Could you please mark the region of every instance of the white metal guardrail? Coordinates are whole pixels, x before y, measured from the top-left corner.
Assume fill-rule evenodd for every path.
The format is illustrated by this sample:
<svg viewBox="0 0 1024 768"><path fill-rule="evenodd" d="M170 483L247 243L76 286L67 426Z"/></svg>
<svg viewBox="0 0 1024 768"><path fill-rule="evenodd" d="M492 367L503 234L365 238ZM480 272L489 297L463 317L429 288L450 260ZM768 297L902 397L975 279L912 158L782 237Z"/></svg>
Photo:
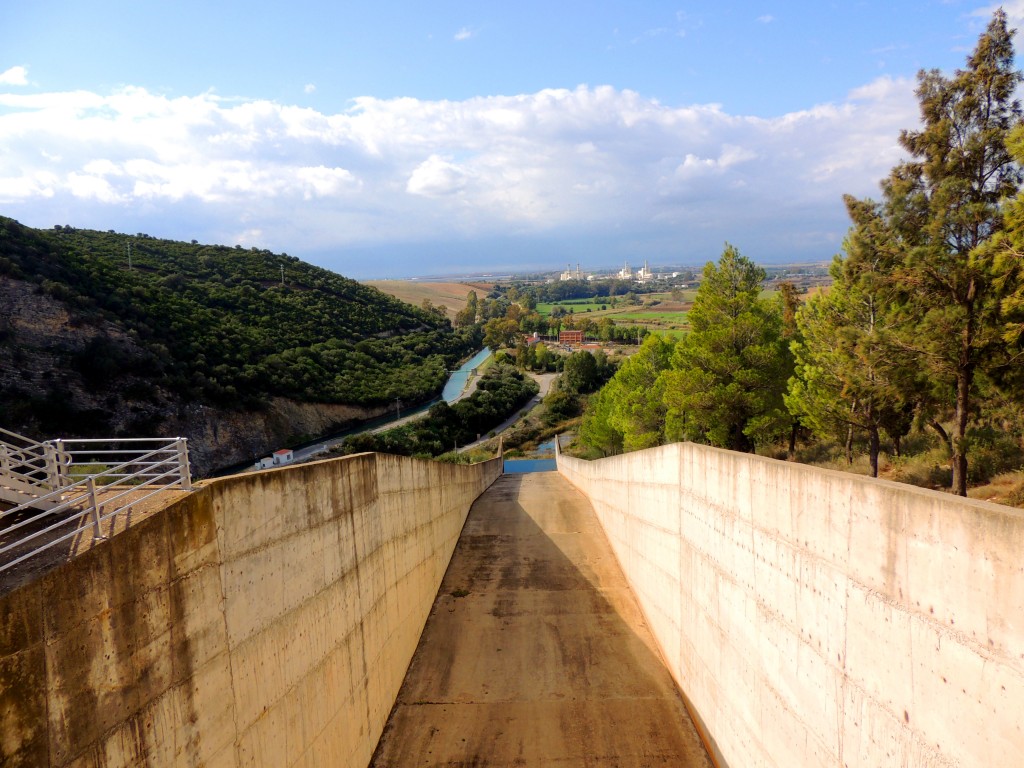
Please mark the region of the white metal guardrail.
<svg viewBox="0 0 1024 768"><path fill-rule="evenodd" d="M53 473L58 465L58 459L51 448L0 427L0 500L16 503L28 501L39 495L40 489L44 492L56 487L57 478Z"/></svg>
<svg viewBox="0 0 1024 768"><path fill-rule="evenodd" d="M45 550L81 535L91 527L93 539L104 539L103 523L136 504L171 489L192 490L186 438L90 439L54 440L36 444L24 438L12 443L11 437L21 437L0 428L0 486L17 489L23 500L0 514L0 573Z"/></svg>

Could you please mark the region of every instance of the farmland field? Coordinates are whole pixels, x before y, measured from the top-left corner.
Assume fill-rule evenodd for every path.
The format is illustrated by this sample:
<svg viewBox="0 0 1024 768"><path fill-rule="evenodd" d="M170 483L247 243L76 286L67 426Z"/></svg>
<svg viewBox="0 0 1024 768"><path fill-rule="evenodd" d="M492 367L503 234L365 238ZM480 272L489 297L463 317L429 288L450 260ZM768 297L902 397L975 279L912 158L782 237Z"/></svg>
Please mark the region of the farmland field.
<svg viewBox="0 0 1024 768"><path fill-rule="evenodd" d="M542 302L537 304L536 310L541 314L545 316L549 315L554 307L559 306L568 312L571 310L576 314L590 310L593 312L601 311L602 306L607 310L610 306L607 300L602 301L566 301L555 303Z"/></svg>
<svg viewBox="0 0 1024 768"><path fill-rule="evenodd" d="M687 320L687 311L656 311L658 310L646 311L626 310L607 314L617 320L630 320L643 322L652 321L664 321L670 323L686 324Z"/></svg>
<svg viewBox="0 0 1024 768"><path fill-rule="evenodd" d="M455 314L465 307L467 293L474 289L480 299L493 289L493 283L476 282L472 283L418 281L406 280L383 280L381 281L365 281L365 283L410 304L421 306L424 299L428 299L435 305L444 307L449 318L454 318Z"/></svg>
<svg viewBox="0 0 1024 768"><path fill-rule="evenodd" d="M588 320L596 322L603 318L610 318L619 326L643 326L653 331L665 332L678 336L688 329L687 311L692 305L688 303L663 300L654 306L632 305L620 305L614 308L605 302L590 302L575 304L564 302L557 304L538 304L537 310L548 316L555 305L574 310L571 317L577 320Z"/></svg>

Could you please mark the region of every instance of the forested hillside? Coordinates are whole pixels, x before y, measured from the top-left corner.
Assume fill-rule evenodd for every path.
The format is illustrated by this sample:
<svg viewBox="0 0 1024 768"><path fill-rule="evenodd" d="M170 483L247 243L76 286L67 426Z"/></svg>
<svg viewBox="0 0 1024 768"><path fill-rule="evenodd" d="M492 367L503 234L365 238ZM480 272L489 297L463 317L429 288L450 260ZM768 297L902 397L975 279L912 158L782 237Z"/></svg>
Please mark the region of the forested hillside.
<svg viewBox="0 0 1024 768"><path fill-rule="evenodd" d="M204 406L221 413L258 412L279 398L293 402L353 406L376 412L398 397L408 403L426 400L442 387L449 368L479 344L475 327L454 331L442 314L415 308L374 289L283 254L62 227L38 231L0 217L0 425L33 435L151 435L182 423L182 409ZM359 417L359 411L345 411L342 421Z"/></svg>

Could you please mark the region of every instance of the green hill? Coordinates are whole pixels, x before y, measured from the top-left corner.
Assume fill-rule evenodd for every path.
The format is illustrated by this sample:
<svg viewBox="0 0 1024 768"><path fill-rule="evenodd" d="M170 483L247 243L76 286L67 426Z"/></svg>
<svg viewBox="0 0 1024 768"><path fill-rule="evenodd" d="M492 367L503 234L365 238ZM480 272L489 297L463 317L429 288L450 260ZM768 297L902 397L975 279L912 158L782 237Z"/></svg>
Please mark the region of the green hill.
<svg viewBox="0 0 1024 768"><path fill-rule="evenodd" d="M293 402L357 406L371 416L399 397L405 404L426 400L442 388L448 368L479 345L475 329L454 331L442 314L415 308L377 290L281 253L237 247L213 246L65 227L39 231L0 216L0 425L39 436L136 435L166 431L185 408L199 405L223 412L259 411L280 397Z"/></svg>

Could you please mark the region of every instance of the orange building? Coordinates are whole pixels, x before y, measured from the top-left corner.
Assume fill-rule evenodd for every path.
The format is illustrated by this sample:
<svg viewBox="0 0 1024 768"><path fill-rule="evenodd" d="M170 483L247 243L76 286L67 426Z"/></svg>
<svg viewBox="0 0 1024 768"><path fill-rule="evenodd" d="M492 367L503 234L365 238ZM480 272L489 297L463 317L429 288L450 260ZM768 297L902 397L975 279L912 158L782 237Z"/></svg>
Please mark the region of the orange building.
<svg viewBox="0 0 1024 768"><path fill-rule="evenodd" d="M584 341L583 337L584 335L582 330L566 330L559 332L559 343L565 345L581 345Z"/></svg>

